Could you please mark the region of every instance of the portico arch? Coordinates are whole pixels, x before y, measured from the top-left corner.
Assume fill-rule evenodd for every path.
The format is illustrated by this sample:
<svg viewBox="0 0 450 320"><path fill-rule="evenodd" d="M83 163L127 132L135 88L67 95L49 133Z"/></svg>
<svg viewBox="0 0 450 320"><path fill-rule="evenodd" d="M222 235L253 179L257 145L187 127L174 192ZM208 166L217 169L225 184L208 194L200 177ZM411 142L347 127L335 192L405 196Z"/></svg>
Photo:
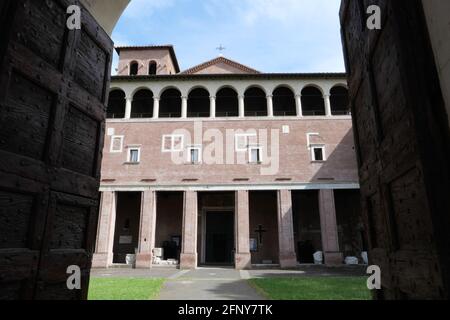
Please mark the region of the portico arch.
<svg viewBox="0 0 450 320"><path fill-rule="evenodd" d="M335 85L330 91L330 95L331 109L332 115L349 115L350 111L349 98L348 90L346 87L339 85Z"/></svg>
<svg viewBox="0 0 450 320"><path fill-rule="evenodd" d="M182 108L181 93L178 89L174 88L168 88L161 93L160 100L160 107L159 112L160 110L159 118L180 118L182 114Z"/></svg>
<svg viewBox="0 0 450 320"><path fill-rule="evenodd" d="M132 105L131 118L153 118L153 105L154 101L153 96L153 92L148 89L140 89L134 94L133 99Z"/></svg>
<svg viewBox="0 0 450 320"><path fill-rule="evenodd" d="M123 90L119 89L115 89L110 92L109 97L107 111L107 118L124 118L125 116L126 101L125 97L125 93Z"/></svg>
<svg viewBox="0 0 450 320"><path fill-rule="evenodd" d="M208 91L202 87L198 87L190 91L188 98L188 103L187 107L188 111L186 116L190 118L209 117L210 115L210 95Z"/></svg>
<svg viewBox="0 0 450 320"><path fill-rule="evenodd" d="M275 116L296 116L296 105L294 93L289 87L285 86L280 86L273 91L273 106L274 110L273 111Z"/></svg>
<svg viewBox="0 0 450 320"><path fill-rule="evenodd" d="M302 90L301 96L303 115L306 116L325 116L326 112L325 108L325 104L322 91L315 86L310 85L306 87Z"/></svg>
<svg viewBox="0 0 450 320"><path fill-rule="evenodd" d="M267 99L266 94L264 90L257 86L252 86L245 91L245 117L262 116L268 116L267 105Z"/></svg>
<svg viewBox="0 0 450 320"><path fill-rule="evenodd" d="M216 117L239 117L239 107L238 94L236 90L232 87L226 86L217 91L216 96Z"/></svg>

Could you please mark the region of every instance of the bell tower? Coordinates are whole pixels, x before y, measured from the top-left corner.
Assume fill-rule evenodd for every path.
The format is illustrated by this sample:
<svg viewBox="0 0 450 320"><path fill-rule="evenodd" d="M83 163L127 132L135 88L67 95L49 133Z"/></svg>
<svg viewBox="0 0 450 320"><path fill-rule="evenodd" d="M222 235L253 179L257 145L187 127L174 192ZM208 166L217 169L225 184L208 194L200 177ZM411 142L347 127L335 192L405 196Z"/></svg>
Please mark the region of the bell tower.
<svg viewBox="0 0 450 320"><path fill-rule="evenodd" d="M143 76L176 74L180 72L178 63L173 46L169 45L165 46L147 46L125 47L117 47L116 50L119 55L119 64L117 72L117 76Z"/></svg>

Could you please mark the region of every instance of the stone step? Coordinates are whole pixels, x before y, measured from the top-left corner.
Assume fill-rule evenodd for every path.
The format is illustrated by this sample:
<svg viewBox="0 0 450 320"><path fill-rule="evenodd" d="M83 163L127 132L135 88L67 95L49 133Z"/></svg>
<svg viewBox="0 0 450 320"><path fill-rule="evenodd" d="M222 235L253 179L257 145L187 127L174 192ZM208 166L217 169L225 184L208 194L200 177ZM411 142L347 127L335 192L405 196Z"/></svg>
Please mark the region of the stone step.
<svg viewBox="0 0 450 320"><path fill-rule="evenodd" d="M110 268L119 269L133 269L133 265L125 264L121 264L115 263L110 266Z"/></svg>

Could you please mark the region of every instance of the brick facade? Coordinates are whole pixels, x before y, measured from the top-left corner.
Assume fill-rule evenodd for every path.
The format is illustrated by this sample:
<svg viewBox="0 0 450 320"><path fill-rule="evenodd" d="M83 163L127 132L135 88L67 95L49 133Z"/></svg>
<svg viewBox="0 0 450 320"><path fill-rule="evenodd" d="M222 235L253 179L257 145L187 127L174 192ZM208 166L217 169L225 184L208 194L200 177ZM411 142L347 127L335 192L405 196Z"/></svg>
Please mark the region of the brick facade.
<svg viewBox="0 0 450 320"><path fill-rule="evenodd" d="M212 244L204 239L208 235L206 218L210 212L233 212L234 222L234 266L239 269L251 268L252 264L272 263L284 268L295 267L298 262L299 228L295 225L292 190L318 190L321 194L315 200L320 211L322 244L315 241L315 250L323 250L326 264L339 264L344 261L339 245L333 190L359 188L351 118L350 114L336 113L336 102L340 97L333 96L333 88L345 86L345 74L313 74L267 75L225 58L218 58L180 74L148 76L140 73L133 77L123 74L113 78L111 96L117 106L122 106L121 118L109 119L106 124L107 133L103 159L101 191L107 193L142 192L142 206L137 263L137 267L149 267L153 246L161 246L175 236L182 235L179 257L181 268L193 268L207 261L205 252ZM152 60L156 50L126 48L121 50L120 68L125 69L133 59ZM152 117L135 117L133 98L141 90L146 90L147 96L145 102L153 112ZM225 117L215 108L223 105L220 94L221 88L229 88L227 102L235 99L236 113ZM160 108L168 101L162 101L169 87L174 95L170 103L171 118L163 118ZM179 192L183 200L175 200L162 206L158 202L163 192ZM193 114L189 108L197 108L200 104L210 111L207 116L192 118ZM103 225L99 230L98 238L101 243L106 237ZM196 88L202 88L205 96L191 96ZM192 162L192 148L198 151L197 162ZM322 108L322 115L310 113L311 109ZM256 241L257 248L250 249L250 240ZM122 99L112 92L123 91ZM301 210L295 212L295 216L307 214ZM180 232L175 226L176 222L182 224ZM133 161L132 150L139 153ZM311 106L311 94L317 93ZM222 197L219 192L232 192ZM258 88L249 94L248 88ZM214 235L224 240L226 235ZM105 224L113 219L105 217ZM235 68L243 72L236 75ZM168 50L166 58L172 58ZM247 108L253 108L250 114Z"/></svg>

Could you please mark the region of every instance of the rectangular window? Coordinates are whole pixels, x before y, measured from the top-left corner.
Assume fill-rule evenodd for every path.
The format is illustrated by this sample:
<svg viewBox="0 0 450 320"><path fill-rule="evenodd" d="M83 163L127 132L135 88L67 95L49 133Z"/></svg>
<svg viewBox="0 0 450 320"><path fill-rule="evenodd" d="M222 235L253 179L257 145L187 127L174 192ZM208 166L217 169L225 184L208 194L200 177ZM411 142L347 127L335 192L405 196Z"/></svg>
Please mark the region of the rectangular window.
<svg viewBox="0 0 450 320"><path fill-rule="evenodd" d="M248 148L251 143L257 143L257 135L255 134L236 134L235 139L235 148L236 152L245 152L249 149Z"/></svg>
<svg viewBox="0 0 450 320"><path fill-rule="evenodd" d="M311 146L311 151L312 161L315 161L319 162L324 161L326 160L325 151L325 146L323 145L319 145L321 146L315 145L317 146Z"/></svg>
<svg viewBox="0 0 450 320"><path fill-rule="evenodd" d="M123 143L124 137L122 136L112 136L111 139L110 152L113 153L121 153L123 150Z"/></svg>
<svg viewBox="0 0 450 320"><path fill-rule="evenodd" d="M262 161L262 155L261 151L262 151L261 147L257 146L249 147L249 162L254 164L261 163Z"/></svg>
<svg viewBox="0 0 450 320"><path fill-rule="evenodd" d="M129 148L128 155L128 163L139 163L140 161L140 148L136 148L132 147L134 148Z"/></svg>
<svg viewBox="0 0 450 320"><path fill-rule="evenodd" d="M182 135L165 135L163 136L162 147L162 152L181 152L183 151L184 143L184 136Z"/></svg>
<svg viewBox="0 0 450 320"><path fill-rule="evenodd" d="M201 163L201 147L193 146L195 147L188 147L188 163L194 164L198 164Z"/></svg>

